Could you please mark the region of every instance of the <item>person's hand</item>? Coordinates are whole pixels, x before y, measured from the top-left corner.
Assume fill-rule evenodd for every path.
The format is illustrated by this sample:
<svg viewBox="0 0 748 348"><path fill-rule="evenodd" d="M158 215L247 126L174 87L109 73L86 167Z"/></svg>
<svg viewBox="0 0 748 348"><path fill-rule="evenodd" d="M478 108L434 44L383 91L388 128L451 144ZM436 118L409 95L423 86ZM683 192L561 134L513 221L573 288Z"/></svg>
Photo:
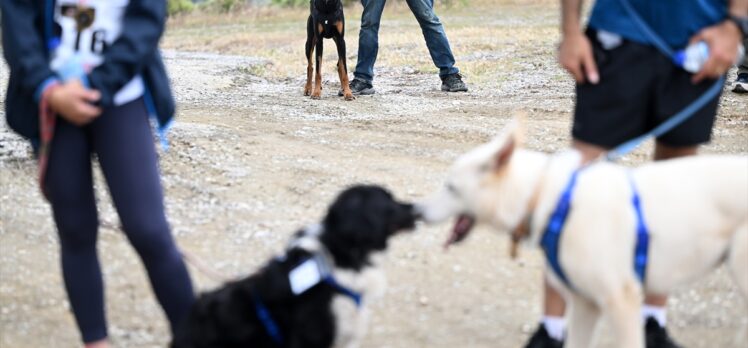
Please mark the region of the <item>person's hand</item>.
<svg viewBox="0 0 748 348"><path fill-rule="evenodd" d="M56 87L51 90L49 96L49 106L62 117L71 123L77 126L82 126L88 124L101 114L101 109L91 104L97 102L100 98L100 93L95 90L89 90L84 87L79 80L72 80Z"/></svg>
<svg viewBox="0 0 748 348"><path fill-rule="evenodd" d="M565 34L562 39L559 49L559 63L573 76L577 83L581 84L587 82L594 84L599 83L599 76L593 53L591 42L582 32L577 32L572 34Z"/></svg>
<svg viewBox="0 0 748 348"><path fill-rule="evenodd" d="M735 23L731 21L726 21L703 29L691 38L690 45L703 40L709 46L709 56L699 72L692 77L692 82L697 83L705 79L716 79L726 73L734 63L737 56L741 38L741 32Z"/></svg>

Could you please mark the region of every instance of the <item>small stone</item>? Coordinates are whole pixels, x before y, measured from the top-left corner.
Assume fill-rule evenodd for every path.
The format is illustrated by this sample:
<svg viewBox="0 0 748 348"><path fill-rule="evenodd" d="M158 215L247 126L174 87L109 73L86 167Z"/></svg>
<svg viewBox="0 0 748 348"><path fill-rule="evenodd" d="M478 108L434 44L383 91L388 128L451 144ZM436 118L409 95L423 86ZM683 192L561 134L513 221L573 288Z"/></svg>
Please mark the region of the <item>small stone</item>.
<svg viewBox="0 0 748 348"><path fill-rule="evenodd" d="M427 306L428 305L429 299L425 296L421 296L419 299L419 303L423 306Z"/></svg>
<svg viewBox="0 0 748 348"><path fill-rule="evenodd" d="M529 324L526 323L521 326L521 332L524 334L528 334L532 333L533 329L533 326L530 324Z"/></svg>

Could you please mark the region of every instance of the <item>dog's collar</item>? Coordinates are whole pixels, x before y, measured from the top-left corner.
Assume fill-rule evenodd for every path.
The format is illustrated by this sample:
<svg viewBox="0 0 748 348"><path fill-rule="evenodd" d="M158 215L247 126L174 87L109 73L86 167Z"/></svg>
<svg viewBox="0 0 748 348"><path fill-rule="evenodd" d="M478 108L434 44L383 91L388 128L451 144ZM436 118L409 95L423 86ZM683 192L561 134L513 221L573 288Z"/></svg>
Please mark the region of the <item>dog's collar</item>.
<svg viewBox="0 0 748 348"><path fill-rule="evenodd" d="M541 172L537 183L528 203L525 215L511 233L510 256L513 260L517 258L518 254L519 243L529 237L531 233L533 214L537 207L538 202L543 189L544 178L549 166L550 166L551 158L549 157Z"/></svg>

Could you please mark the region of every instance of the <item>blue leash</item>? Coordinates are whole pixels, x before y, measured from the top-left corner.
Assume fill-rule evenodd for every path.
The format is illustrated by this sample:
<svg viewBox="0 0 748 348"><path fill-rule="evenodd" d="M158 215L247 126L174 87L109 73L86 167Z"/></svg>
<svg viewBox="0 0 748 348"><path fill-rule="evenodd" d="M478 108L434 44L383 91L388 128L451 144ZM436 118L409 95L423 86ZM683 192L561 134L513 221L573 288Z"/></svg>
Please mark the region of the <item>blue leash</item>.
<svg viewBox="0 0 748 348"><path fill-rule="evenodd" d="M277 324L273 319L268 309L263 303L257 294L253 290L252 294L255 307L255 311L258 318L263 325L266 331L271 338L278 346L282 346L284 341L279 328Z"/></svg>
<svg viewBox="0 0 748 348"><path fill-rule="evenodd" d="M649 138L661 136L684 122L692 116L709 102L719 95L726 78L722 76L705 92L700 97L664 122L649 132L624 143L616 147L608 152L605 157L608 161L613 161L631 152ZM639 15L632 6L629 0L619 0L619 2L632 20L642 32L660 52L670 58L674 57L674 52L650 27Z"/></svg>
<svg viewBox="0 0 748 348"><path fill-rule="evenodd" d="M668 132L685 121L692 116L705 105L716 97L721 92L725 78L721 77L720 79L695 101L687 106L679 112L649 132L626 142L614 148L607 153L605 158L611 162L631 152L642 143L648 139L654 137L658 137Z"/></svg>

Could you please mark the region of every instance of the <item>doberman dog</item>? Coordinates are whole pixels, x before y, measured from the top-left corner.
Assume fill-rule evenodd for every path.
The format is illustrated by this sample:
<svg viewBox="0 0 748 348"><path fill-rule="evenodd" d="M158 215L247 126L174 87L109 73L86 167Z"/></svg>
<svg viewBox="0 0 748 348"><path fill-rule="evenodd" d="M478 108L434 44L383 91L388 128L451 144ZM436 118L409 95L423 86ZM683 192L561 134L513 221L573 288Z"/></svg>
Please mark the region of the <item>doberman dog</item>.
<svg viewBox="0 0 748 348"><path fill-rule="evenodd" d="M335 42L338 54L338 60L337 67L342 90L345 100L355 100L350 88L346 60L346 48L344 38L345 23L342 4L341 0L310 0L310 14L307 25L307 38L305 49L308 63L307 74L307 81L304 90L305 97L311 95L312 99L321 99L321 70L323 51L323 39L330 38ZM312 75L315 69L312 64L312 55L315 51L316 45L316 72L314 86L312 82Z"/></svg>

